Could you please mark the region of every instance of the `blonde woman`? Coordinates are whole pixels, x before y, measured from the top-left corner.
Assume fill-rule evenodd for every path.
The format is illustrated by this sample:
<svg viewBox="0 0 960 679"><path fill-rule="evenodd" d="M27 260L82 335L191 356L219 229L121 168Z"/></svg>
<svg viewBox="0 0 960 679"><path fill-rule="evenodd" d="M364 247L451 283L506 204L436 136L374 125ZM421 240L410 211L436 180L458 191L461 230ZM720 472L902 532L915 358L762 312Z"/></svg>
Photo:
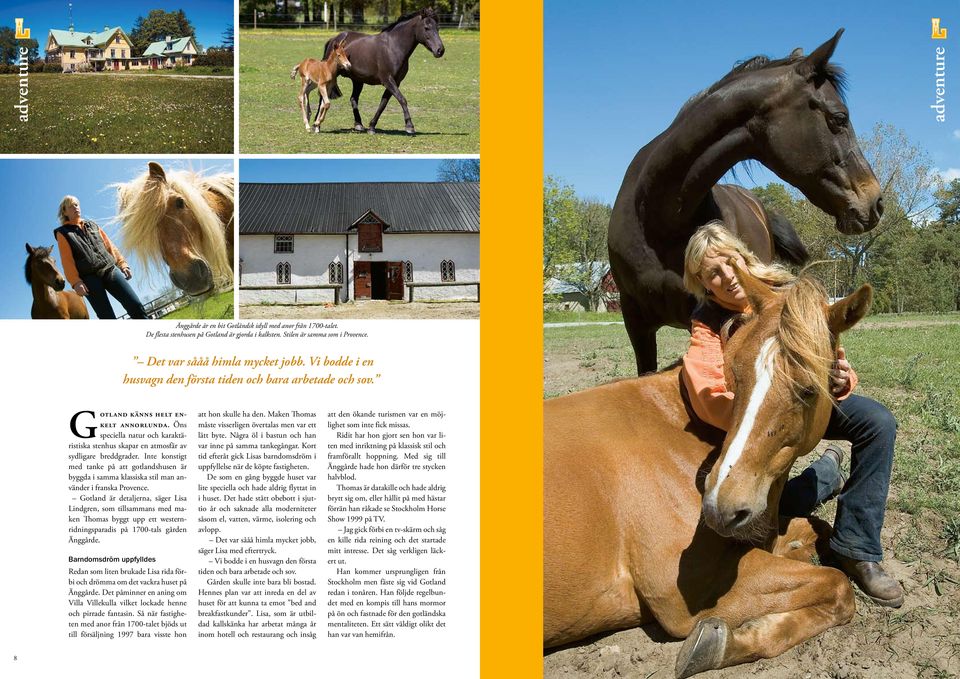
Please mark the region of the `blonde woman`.
<svg viewBox="0 0 960 679"><path fill-rule="evenodd" d="M127 281L132 277L132 272L124 257L95 222L82 219L79 200L75 197L68 195L62 199L58 212L60 227L54 230L66 278L77 293L89 301L99 319L116 319L107 292L119 301L131 319L147 319L143 306L136 293Z"/></svg>
<svg viewBox="0 0 960 679"><path fill-rule="evenodd" d="M901 584L883 570L880 537L890 479L897 424L892 414L880 403L852 393L858 381L841 346L830 375L830 389L836 401L824 438L852 442L850 476L846 481L840 473L841 451L834 447L800 475L787 482L781 498L780 513L789 516L807 516L819 503L838 495L838 505L830 545L841 567L871 599L884 606L899 607L904 602ZM717 219L701 227L690 240L685 253L684 286L701 301L693 312L690 345L683 359L682 376L693 410L701 420L725 431L730 429L734 396L725 381L720 327L730 318L749 309L749 303L728 260L734 259L739 267L774 287L792 281L793 275L781 266L764 264Z"/></svg>

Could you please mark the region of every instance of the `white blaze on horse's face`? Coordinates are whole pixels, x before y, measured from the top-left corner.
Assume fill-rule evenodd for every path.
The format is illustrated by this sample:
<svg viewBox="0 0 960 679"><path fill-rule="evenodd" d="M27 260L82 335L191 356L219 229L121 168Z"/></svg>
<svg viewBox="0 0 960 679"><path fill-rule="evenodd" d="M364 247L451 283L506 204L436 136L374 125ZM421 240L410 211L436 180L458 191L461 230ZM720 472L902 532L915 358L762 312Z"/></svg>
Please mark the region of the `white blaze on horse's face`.
<svg viewBox="0 0 960 679"><path fill-rule="evenodd" d="M744 325L728 342L731 387L735 393L733 422L720 455L705 481L702 509L705 523L720 535L746 540L758 540L764 538L770 526L770 516L775 508L767 505L778 500L781 487L774 484L786 474L796 457L813 447L826 423L825 417L827 401L820 398L801 399L790 382L791 377L781 365L785 362L777 333L778 307Z"/></svg>
<svg viewBox="0 0 960 679"><path fill-rule="evenodd" d="M715 511L718 491L731 470L740 458L755 427L757 416L764 402L772 384L774 375L775 337L770 337L762 345L754 365L754 387L749 396L747 407L734 436L721 462L715 483L711 492L706 495L704 502Z"/></svg>

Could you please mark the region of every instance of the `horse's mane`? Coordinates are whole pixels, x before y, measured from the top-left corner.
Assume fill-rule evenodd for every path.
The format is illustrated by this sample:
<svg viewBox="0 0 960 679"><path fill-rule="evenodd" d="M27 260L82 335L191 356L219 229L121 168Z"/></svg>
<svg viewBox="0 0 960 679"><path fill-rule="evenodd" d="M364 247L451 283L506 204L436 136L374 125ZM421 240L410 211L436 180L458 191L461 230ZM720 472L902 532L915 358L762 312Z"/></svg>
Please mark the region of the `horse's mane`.
<svg viewBox="0 0 960 679"><path fill-rule="evenodd" d="M796 63L806 58L799 50L795 50L790 56L778 59L771 59L764 55L759 55L736 62L733 68L717 82L691 97L681 108L677 117L698 101L738 78L750 73ZM844 69L835 63L827 63L820 71L820 76L833 85L842 101L846 103L846 91L848 83L848 78Z"/></svg>
<svg viewBox="0 0 960 679"><path fill-rule="evenodd" d="M403 15L385 27L380 32L382 33L391 31L393 29L401 23L405 22L417 17L437 19L435 10L432 8L424 8L419 10Z"/></svg>
<svg viewBox="0 0 960 679"><path fill-rule="evenodd" d="M33 253L28 255L25 264L25 278L27 283L32 285L32 280L31 263L35 257L41 259L48 257L51 251L51 248L39 247L35 247Z"/></svg>
<svg viewBox="0 0 960 679"><path fill-rule="evenodd" d="M166 170L166 181L152 180L148 171L128 183L112 184L118 190L118 214L115 221L120 222L123 247L134 253L142 266L147 270L164 265L158 224L167 211L167 201L171 193L175 193L183 199L186 207L195 215L200 228L200 234L196 237L191 233L194 248L206 260L219 284L232 280L232 262L228 259L225 230L232 225L223 223L204 197L205 191L212 191L221 195L234 205L234 177L230 174L220 174L207 177L188 170Z"/></svg>
<svg viewBox="0 0 960 679"><path fill-rule="evenodd" d="M809 276L801 276L793 284L782 287L783 305L777 331L777 336L783 361L778 363L778 369L788 378L794 391L798 393L807 385L814 385L819 393L829 399L833 399L828 383L828 373L834 361L833 344L824 309L824 302L827 296L823 286L815 279Z"/></svg>

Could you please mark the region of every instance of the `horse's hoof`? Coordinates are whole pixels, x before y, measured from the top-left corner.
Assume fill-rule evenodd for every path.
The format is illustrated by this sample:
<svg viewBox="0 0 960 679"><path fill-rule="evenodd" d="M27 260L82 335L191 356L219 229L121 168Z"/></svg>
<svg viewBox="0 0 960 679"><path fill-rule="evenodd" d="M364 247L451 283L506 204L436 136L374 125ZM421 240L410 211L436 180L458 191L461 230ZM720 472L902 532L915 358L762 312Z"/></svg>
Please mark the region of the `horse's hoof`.
<svg viewBox="0 0 960 679"><path fill-rule="evenodd" d="M362 132L366 131L366 127L365 129L361 124L355 124L354 128L354 131Z"/></svg>
<svg viewBox="0 0 960 679"><path fill-rule="evenodd" d="M709 670L721 667L729 635L729 629L726 623L719 618L711 617L700 621L684 642L678 654L675 670L677 679L682 679Z"/></svg>
<svg viewBox="0 0 960 679"><path fill-rule="evenodd" d="M408 135L413 136L416 134L415 128L411 127L409 127L405 130Z"/></svg>
<svg viewBox="0 0 960 679"><path fill-rule="evenodd" d="M372 134L370 135L376 134L376 132L375 128L371 127L366 130L368 134Z"/></svg>

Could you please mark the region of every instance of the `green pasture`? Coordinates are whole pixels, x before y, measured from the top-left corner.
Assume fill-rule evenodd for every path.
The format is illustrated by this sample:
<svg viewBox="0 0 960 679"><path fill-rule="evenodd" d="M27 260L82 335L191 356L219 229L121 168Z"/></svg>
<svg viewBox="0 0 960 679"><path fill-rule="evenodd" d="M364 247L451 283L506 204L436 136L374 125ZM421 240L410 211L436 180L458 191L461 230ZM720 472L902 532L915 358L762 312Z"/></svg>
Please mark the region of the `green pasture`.
<svg viewBox="0 0 960 679"><path fill-rule="evenodd" d="M908 528L899 532L893 546L895 557L909 563L931 553L960 561L960 315L874 315L842 337L842 344L861 381L857 392L880 401L896 415L899 427L889 507L909 516ZM635 361L626 333L621 325L583 325L544 328L544 396L549 397L565 394L619 378L635 377ZM658 332L659 363L662 368L676 361L684 353L690 335L684 330L664 328ZM809 460L798 462L798 472Z"/></svg>
<svg viewBox="0 0 960 679"><path fill-rule="evenodd" d="M234 293L232 289L221 293L193 301L192 303L175 311L164 317L164 320L198 320L202 319L213 320L232 320L234 316Z"/></svg>
<svg viewBox="0 0 960 679"><path fill-rule="evenodd" d="M0 153L233 153L233 78L188 78L115 74L74 74L30 73L29 78L29 122L20 122L18 111L9 104L0 109ZM0 90L4 102L18 101L18 80L16 75L0 75Z"/></svg>
<svg viewBox="0 0 960 679"><path fill-rule="evenodd" d="M305 131L298 101L299 79L291 80L290 71L306 57L322 58L324 43L336 34L332 31L245 29L240 31L240 151L247 153L479 153L479 112L480 36L478 32L441 30L446 52L439 60L419 45L410 58L409 71L399 88L405 97L417 134L412 137L405 133L402 109L392 97L378 123L376 135L353 131L353 116L349 98L352 88L349 78L339 77L339 85L344 97L333 101L318 135ZM366 85L360 97L361 116L365 126L375 112L385 88ZM318 96L315 90L311 96L311 123L317 108Z"/></svg>

